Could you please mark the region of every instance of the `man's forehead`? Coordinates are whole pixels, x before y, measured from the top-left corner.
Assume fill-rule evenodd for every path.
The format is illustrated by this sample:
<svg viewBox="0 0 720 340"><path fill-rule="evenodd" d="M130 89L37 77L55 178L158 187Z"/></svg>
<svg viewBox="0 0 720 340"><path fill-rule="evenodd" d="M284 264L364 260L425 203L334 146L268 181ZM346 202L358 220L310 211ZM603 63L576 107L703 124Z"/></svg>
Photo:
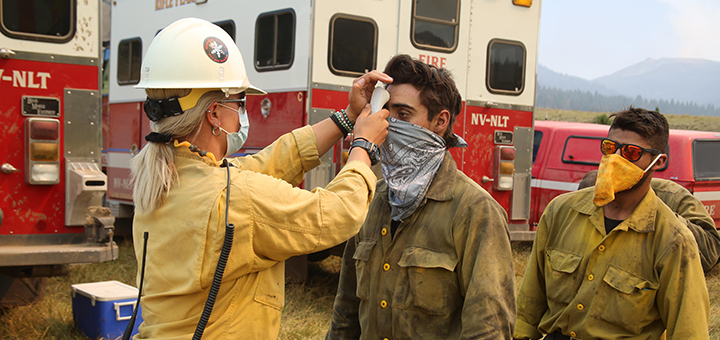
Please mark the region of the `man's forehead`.
<svg viewBox="0 0 720 340"><path fill-rule="evenodd" d="M402 104L402 106L409 106L418 109L423 106L420 100L420 92L413 86L409 84L400 84L396 85L390 84L387 89L390 94L389 103L392 104Z"/></svg>
<svg viewBox="0 0 720 340"><path fill-rule="evenodd" d="M608 138L622 144L633 144L641 146L647 148L651 147L650 143L643 137L639 134L633 131L626 130L615 128L608 131Z"/></svg>

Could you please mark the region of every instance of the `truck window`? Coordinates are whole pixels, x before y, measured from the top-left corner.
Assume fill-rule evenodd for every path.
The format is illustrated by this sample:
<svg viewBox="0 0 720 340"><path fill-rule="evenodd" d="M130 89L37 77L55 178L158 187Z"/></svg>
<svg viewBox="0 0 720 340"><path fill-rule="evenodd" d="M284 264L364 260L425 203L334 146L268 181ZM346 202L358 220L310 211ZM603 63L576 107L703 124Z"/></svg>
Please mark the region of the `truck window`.
<svg viewBox="0 0 720 340"><path fill-rule="evenodd" d="M57 43L64 43L69 41L74 37L76 28L75 23L75 0L0 0L0 7L2 15L0 19L0 30L5 35L12 38L37 41L43 41Z"/></svg>
<svg viewBox="0 0 720 340"><path fill-rule="evenodd" d="M588 165L599 165L600 161L603 156L600 147L600 142L604 137L576 136L570 136L565 140L565 145L563 149L562 160L565 163Z"/></svg>
<svg viewBox="0 0 720 340"><path fill-rule="evenodd" d="M715 180L720 179L720 140L701 140L699 139L694 141L693 146L693 160L695 180Z"/></svg>
<svg viewBox="0 0 720 340"><path fill-rule="evenodd" d="M371 18L359 17L342 14L337 14L331 18L328 57L329 68L333 74L344 76L355 77L359 76L375 68L377 56L377 25Z"/></svg>
<svg viewBox="0 0 720 340"><path fill-rule="evenodd" d="M526 52L525 46L520 42L514 41L498 40L491 40L488 46L488 57L486 86L491 93L511 95L520 95L523 91L524 87L524 83Z"/></svg>
<svg viewBox="0 0 720 340"><path fill-rule="evenodd" d="M262 13L258 17L255 28L255 68L259 71L265 71L287 69L291 67L294 57L295 17L295 13L293 9L284 9L278 11Z"/></svg>
<svg viewBox="0 0 720 340"><path fill-rule="evenodd" d="M414 0L413 7L411 27L411 42L416 48L430 50L445 52L453 52L457 46L459 25L460 0Z"/></svg>
<svg viewBox="0 0 720 340"><path fill-rule="evenodd" d="M139 83L141 70L142 43L140 38L133 38L120 41L118 48L118 54L117 81L119 85L130 85Z"/></svg>
<svg viewBox="0 0 720 340"><path fill-rule="evenodd" d="M543 134L543 132L539 131L534 131L533 149L532 162L534 164L536 159L539 148L540 145L542 140Z"/></svg>

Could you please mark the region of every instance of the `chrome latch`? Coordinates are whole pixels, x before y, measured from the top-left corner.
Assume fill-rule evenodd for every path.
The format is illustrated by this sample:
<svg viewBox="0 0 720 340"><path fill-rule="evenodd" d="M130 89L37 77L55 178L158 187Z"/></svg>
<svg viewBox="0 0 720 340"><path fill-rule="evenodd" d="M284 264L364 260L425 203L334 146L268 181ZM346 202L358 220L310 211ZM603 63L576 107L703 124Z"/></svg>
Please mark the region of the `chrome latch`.
<svg viewBox="0 0 720 340"><path fill-rule="evenodd" d="M1 165L0 167L0 171L5 174L11 174L19 171L15 167L8 163L6 163Z"/></svg>
<svg viewBox="0 0 720 340"><path fill-rule="evenodd" d="M14 55L16 54L16 53L8 48L0 48L0 57L5 58L9 58Z"/></svg>

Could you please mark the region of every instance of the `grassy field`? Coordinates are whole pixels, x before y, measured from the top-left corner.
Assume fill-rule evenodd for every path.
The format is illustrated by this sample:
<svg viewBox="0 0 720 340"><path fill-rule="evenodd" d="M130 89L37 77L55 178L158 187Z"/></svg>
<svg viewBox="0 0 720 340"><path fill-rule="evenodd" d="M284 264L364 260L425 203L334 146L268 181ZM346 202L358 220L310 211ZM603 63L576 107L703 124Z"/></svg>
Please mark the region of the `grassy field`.
<svg viewBox="0 0 720 340"><path fill-rule="evenodd" d="M670 114L665 115L671 129L678 129L703 131L720 132L720 117L708 116L674 115ZM558 121L579 122L592 123L596 117L603 115L609 116L611 113L586 112L580 111L547 109L537 108L535 115L535 119L540 120L544 119L549 120Z"/></svg>
<svg viewBox="0 0 720 340"><path fill-rule="evenodd" d="M4 310L0 310L0 339L85 339L84 335L73 326L71 303L71 284L115 280L135 286L136 263L131 243L119 243L119 259L114 262L84 265L73 265L68 276L49 278L45 299L33 305ZM327 329L331 314L332 305L337 285L340 259L336 257L331 257L323 261L310 264L309 280L303 284L287 284L286 289L286 298L279 339L322 339ZM712 339L720 339L720 265L706 276L711 305L710 333ZM711 131L720 132L720 117L707 117L666 115L672 128ZM564 121L593 122L601 113L538 109L535 118ZM513 243L515 265L516 285L521 282L530 250L530 243Z"/></svg>
<svg viewBox="0 0 720 340"><path fill-rule="evenodd" d="M132 247L128 241L119 245L120 255L118 260L109 263L82 265L72 265L69 276L49 278L45 300L33 305L9 309L1 312L0 339L35 339L78 340L87 338L73 326L71 303L71 284L112 280L117 280L134 286L136 265ZM329 323L333 301L338 281L340 262L338 257L332 256L323 261L309 264L309 280L303 284L286 284L286 299L281 324L279 340L323 339ZM711 339L720 339L720 267L715 269L706 277L711 303L711 313L710 328ZM515 242L513 246L516 286L521 282L532 244L525 242Z"/></svg>

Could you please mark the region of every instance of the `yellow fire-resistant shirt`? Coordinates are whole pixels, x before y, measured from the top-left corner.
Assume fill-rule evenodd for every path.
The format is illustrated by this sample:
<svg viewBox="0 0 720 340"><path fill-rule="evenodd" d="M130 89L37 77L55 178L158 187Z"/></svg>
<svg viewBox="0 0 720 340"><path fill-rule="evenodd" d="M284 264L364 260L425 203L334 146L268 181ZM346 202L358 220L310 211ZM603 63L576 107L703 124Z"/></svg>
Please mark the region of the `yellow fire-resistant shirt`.
<svg viewBox="0 0 720 340"><path fill-rule="evenodd" d="M235 225L234 241L216 302L203 337L207 339L277 339L284 296L284 260L292 256L314 252L336 245L356 234L363 222L375 189L376 179L370 168L360 162L349 162L326 188L317 188L311 192L297 188L306 172L320 163L314 133L309 125L285 135L258 154L233 160L231 169L229 222ZM175 160L180 183L171 189L164 204L150 213L136 214L134 222L134 243L138 264L142 260L143 232L149 231L145 279L141 303L143 322L135 339L190 339L200 318L219 258L225 234L226 168L219 167L207 158L202 158L185 147L177 147Z"/></svg>
<svg viewBox="0 0 720 340"><path fill-rule="evenodd" d="M532 251L518 297L517 323L514 338L540 339L543 334L561 330L563 334L583 339L658 339L667 327L667 339L708 339L709 300L696 243L690 231L650 189L631 216L606 235L603 210L592 203L593 189L588 188L579 191L558 196L547 207L541 218Z"/></svg>
<svg viewBox="0 0 720 340"><path fill-rule="evenodd" d="M720 236L713 219L709 214L700 200L695 197L686 189L680 185L672 181L663 179L653 178L651 182L651 186L656 194L672 211L676 212L681 221L685 223L694 236L697 243L703 268L706 273L710 271L716 264L720 255Z"/></svg>
<svg viewBox="0 0 720 340"><path fill-rule="evenodd" d="M333 340L366 339L370 340L475 339L511 339L515 318L515 299L513 263L506 212L487 192L458 170L450 154L446 153L445 158L426 195L424 203L405 221L400 224L393 239L388 198L388 188L384 181L379 181L377 194L370 207L366 221L358 235L347 243L330 327L326 339Z"/></svg>

